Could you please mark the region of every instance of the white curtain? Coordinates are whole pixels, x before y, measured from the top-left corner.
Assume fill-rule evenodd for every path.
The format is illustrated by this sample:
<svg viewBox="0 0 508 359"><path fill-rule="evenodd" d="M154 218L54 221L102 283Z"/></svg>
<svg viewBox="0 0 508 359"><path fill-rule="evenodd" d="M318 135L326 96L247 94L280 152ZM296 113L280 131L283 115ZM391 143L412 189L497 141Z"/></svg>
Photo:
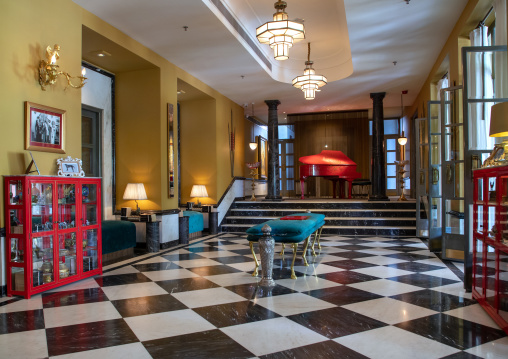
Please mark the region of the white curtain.
<svg viewBox="0 0 508 359"><path fill-rule="evenodd" d="M508 97L508 82L507 80L508 64L506 51L502 53L496 53L495 60L495 95L498 98L503 98ZM507 45L507 11L506 0L494 0L494 9L496 20L495 45Z"/></svg>
<svg viewBox="0 0 508 359"><path fill-rule="evenodd" d="M485 99L492 98L494 94L492 67L492 52L473 52L469 54L468 71L468 99ZM493 148L495 142L488 136L490 125L490 108L493 103L471 103L469 108L470 148L474 150L489 149ZM489 46L487 29L484 25L480 25L470 33L471 46Z"/></svg>

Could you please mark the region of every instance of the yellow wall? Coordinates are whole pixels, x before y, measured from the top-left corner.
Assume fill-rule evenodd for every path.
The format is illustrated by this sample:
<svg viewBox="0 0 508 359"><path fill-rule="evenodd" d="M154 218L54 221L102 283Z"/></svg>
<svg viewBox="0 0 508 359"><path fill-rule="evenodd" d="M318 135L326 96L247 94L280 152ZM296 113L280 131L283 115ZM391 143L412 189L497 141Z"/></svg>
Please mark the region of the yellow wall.
<svg viewBox="0 0 508 359"><path fill-rule="evenodd" d="M0 0L0 45L2 49L0 53L0 77L2 81L0 88L0 100L2 112L0 119L0 175L14 175L23 174L28 163L29 153L25 151L24 136L25 121L24 116L24 102L28 101L61 109L66 111L66 119L64 127L65 154L42 152L32 152L42 175L56 175L56 159L66 156L81 158L81 90L65 89L62 81L56 86L43 91L39 85L37 71L39 62L45 53L45 48L49 45L59 44L61 48L59 64L61 68L73 75L79 75L81 70L81 8L67 0L53 0L50 7L47 2L35 0L12 1ZM4 227L3 189L0 194L0 227ZM46 19L56 19L51 21Z"/></svg>
<svg viewBox="0 0 508 359"><path fill-rule="evenodd" d="M189 201L196 201L197 199L190 197L192 185L205 185L209 198L198 198L204 204L217 203L217 193L216 178L217 170L216 165L215 136L215 99L209 99L207 100L186 101L180 102L180 125L181 147L181 189L182 203Z"/></svg>
<svg viewBox="0 0 508 359"><path fill-rule="evenodd" d="M135 201L123 201L122 196L128 182L139 182L144 183L148 199L139 203L142 209L161 210L160 199L162 195L161 190L166 191L166 187L161 182L161 164L165 161L166 155L161 159L161 139L159 135L160 131L161 112L159 107L160 97L160 72L158 68L153 69L119 73L116 77L115 99L116 103L116 179L117 205L121 207L127 206L135 208Z"/></svg>

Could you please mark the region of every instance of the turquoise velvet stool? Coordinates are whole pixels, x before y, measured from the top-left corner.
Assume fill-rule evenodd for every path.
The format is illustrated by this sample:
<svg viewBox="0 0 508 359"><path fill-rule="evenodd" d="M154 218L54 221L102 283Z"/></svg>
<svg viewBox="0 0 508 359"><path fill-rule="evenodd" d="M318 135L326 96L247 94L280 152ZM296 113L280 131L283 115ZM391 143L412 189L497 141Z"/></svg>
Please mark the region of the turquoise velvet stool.
<svg viewBox="0 0 508 359"><path fill-rule="evenodd" d="M193 211L183 211L183 216L189 217L189 234L190 234L203 231L204 227L204 222L203 218L204 218L202 213Z"/></svg>
<svg viewBox="0 0 508 359"><path fill-rule="evenodd" d="M298 243L304 241L304 246L302 256L305 266L309 266L306 257L306 253L311 236L314 232L314 240L311 246L313 255L315 256L314 245L317 240L320 249L319 238L325 221L324 220L325 216L321 214L305 213L297 213L284 217L299 216L304 216L309 218L302 220L284 220L278 219L272 220L253 226L246 231L251 251L255 261L256 267L252 275L257 277L259 264L255 254L253 244L259 240L263 235L261 229L265 224L271 227L271 235L274 239L276 243L281 243L283 247L280 255L284 255L284 244L290 244L293 249L293 258L291 266L291 279L297 279L294 270L294 264L296 257Z"/></svg>

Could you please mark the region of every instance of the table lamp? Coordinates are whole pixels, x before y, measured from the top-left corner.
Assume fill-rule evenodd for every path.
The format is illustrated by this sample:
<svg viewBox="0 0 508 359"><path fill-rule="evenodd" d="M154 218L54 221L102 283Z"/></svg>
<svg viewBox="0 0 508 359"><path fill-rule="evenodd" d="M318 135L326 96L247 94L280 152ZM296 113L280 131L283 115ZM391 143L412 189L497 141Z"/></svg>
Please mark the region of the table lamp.
<svg viewBox="0 0 508 359"><path fill-rule="evenodd" d="M490 137L508 137L508 102L501 102L503 103L498 103L492 106L491 111L490 134L489 132ZM503 149L503 154L496 161L498 165L504 164L508 164L508 139L505 139L503 142L496 144L494 150L499 149Z"/></svg>
<svg viewBox="0 0 508 359"><path fill-rule="evenodd" d="M123 197L124 200L135 200L137 208L136 211L135 215L140 215L140 209L137 201L140 200L146 200L147 198L146 192L143 183L128 183L125 190Z"/></svg>
<svg viewBox="0 0 508 359"><path fill-rule="evenodd" d="M198 198L197 203L197 207L201 207L201 204L199 200L200 197L208 197L207 190L206 192L206 187L203 185L193 185L191 192L190 197L196 197Z"/></svg>

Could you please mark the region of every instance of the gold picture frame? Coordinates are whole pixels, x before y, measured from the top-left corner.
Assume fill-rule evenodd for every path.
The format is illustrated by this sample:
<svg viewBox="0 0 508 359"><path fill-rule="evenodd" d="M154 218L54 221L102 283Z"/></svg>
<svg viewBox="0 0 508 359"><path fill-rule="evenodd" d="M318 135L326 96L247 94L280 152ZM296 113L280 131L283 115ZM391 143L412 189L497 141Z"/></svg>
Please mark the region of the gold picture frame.
<svg viewBox="0 0 508 359"><path fill-rule="evenodd" d="M61 153L65 153L64 140L64 135L65 117L66 111L55 108L26 101L25 104L25 150Z"/></svg>
<svg viewBox="0 0 508 359"><path fill-rule="evenodd" d="M256 138L258 145L258 161L261 162L259 169L259 178L265 179L267 178L267 174L268 152L268 144L267 139L261 136L256 136Z"/></svg>

